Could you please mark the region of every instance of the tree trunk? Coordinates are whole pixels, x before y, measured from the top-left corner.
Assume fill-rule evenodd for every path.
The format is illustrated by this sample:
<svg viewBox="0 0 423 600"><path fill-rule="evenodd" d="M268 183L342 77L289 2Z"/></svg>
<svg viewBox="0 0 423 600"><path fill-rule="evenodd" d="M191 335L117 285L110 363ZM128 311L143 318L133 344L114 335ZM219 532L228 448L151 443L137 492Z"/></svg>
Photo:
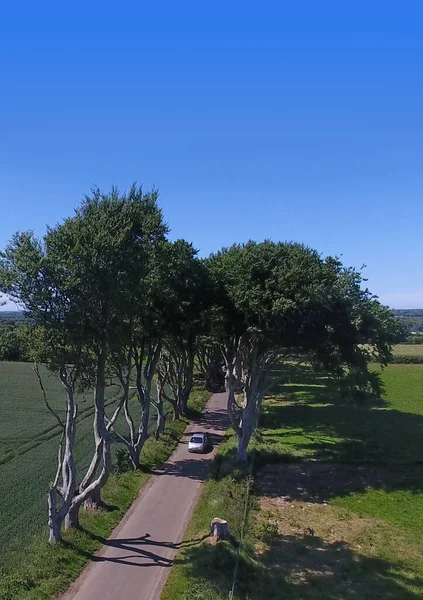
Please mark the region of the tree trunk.
<svg viewBox="0 0 423 600"><path fill-rule="evenodd" d="M184 416L187 414L188 405L188 401L192 390L193 384L194 355L194 352L191 350L188 355L187 363L184 369L184 383L182 391L181 404L181 412Z"/></svg>
<svg viewBox="0 0 423 600"><path fill-rule="evenodd" d="M237 462L244 463L246 463L248 458L247 450L248 446L248 442L246 440L242 435L241 438L238 438L238 444L236 458Z"/></svg>
<svg viewBox="0 0 423 600"><path fill-rule="evenodd" d="M169 398L169 401L172 407L173 413L172 419L173 421L177 421L180 420L180 415L178 403L177 401Z"/></svg>
<svg viewBox="0 0 423 600"><path fill-rule="evenodd" d="M49 541L53 543L61 541L61 530L62 524L69 510L75 493L76 481L76 472L73 453L75 437L77 409L74 400L74 394L73 385L69 383L65 367L62 367L60 375L61 380L66 393L66 419L61 440L59 445L58 458L58 463L55 480L51 485L48 496L48 519ZM57 499L59 492L59 484L60 474L62 477L62 484L60 487L60 495L62 499L62 503L60 509L57 508ZM44 389L37 368L35 368L42 390L44 396L45 394ZM64 451L62 456L63 442L64 444Z"/></svg>
<svg viewBox="0 0 423 600"><path fill-rule="evenodd" d="M139 466L139 460L140 452L138 453L134 447L130 446L128 446L128 452L132 468L135 472L138 468Z"/></svg>
<svg viewBox="0 0 423 600"><path fill-rule="evenodd" d="M52 487L49 492L48 499L48 520L49 538L49 542L54 543L60 542L62 538L61 535L61 526L62 522L56 508L57 493L55 487Z"/></svg>
<svg viewBox="0 0 423 600"><path fill-rule="evenodd" d="M150 414L151 402L151 396L150 398L151 390L151 382L148 382L145 389L144 396L144 408L141 423L138 432L137 440L134 446L129 453L131 462L134 470L137 470L139 467L139 461L141 452L146 440L148 436L148 430Z"/></svg>
<svg viewBox="0 0 423 600"><path fill-rule="evenodd" d="M93 426L96 449L94 457L89 470L89 476L84 478L84 485L81 484L79 491L74 497L65 521L65 525L66 529L79 527L79 511L82 504L91 496L95 499L97 503L101 503L100 491L107 481L111 471L112 466L110 445L110 435L105 423L105 413L104 408L105 390L106 378L105 380L106 353L105 342L103 342L103 347L98 357L97 366L96 385L94 395L94 403L95 409ZM97 462L96 456L102 464L100 473L95 480L96 469L91 468L93 464Z"/></svg>
<svg viewBox="0 0 423 600"><path fill-rule="evenodd" d="M251 421L251 413L247 410L243 411L242 421L240 426L240 430L237 434L238 441L237 454L237 461L242 463L246 463L248 458L247 453L248 446L254 431L254 425Z"/></svg>
<svg viewBox="0 0 423 600"><path fill-rule="evenodd" d="M101 451L102 471L95 486L84 500L91 496L98 506L101 502L101 489L106 483L111 471L111 460L110 435L105 422L105 413L104 408L106 380L105 374L106 366L106 350L105 343L103 343L103 348L98 358L96 384L94 399L95 407L94 421L93 426L96 445ZM85 487L85 489L92 484L96 471L94 470L92 476Z"/></svg>
<svg viewBox="0 0 423 600"><path fill-rule="evenodd" d="M245 396L243 405L242 416L237 434L238 440L237 457L237 461L244 463L247 463L247 450L252 436L258 424L258 417L260 397L258 393L256 393L255 389L252 389L247 385L244 394Z"/></svg>
<svg viewBox="0 0 423 600"><path fill-rule="evenodd" d="M79 510L82 503L77 503L72 505L69 510L65 518L65 529L80 529L79 514Z"/></svg>
<svg viewBox="0 0 423 600"><path fill-rule="evenodd" d="M182 393L179 400L178 406L178 410L179 412L182 416L186 416L187 410L187 405L188 399L184 393Z"/></svg>
<svg viewBox="0 0 423 600"><path fill-rule="evenodd" d="M100 488L95 488L89 495L84 502L84 508L90 510L96 510L100 508L102 504L100 490Z"/></svg>
<svg viewBox="0 0 423 600"><path fill-rule="evenodd" d="M163 410L163 403L159 403L156 408L157 412L157 416L155 434L155 438L156 440L160 438L160 436L164 434L165 430L165 416Z"/></svg>

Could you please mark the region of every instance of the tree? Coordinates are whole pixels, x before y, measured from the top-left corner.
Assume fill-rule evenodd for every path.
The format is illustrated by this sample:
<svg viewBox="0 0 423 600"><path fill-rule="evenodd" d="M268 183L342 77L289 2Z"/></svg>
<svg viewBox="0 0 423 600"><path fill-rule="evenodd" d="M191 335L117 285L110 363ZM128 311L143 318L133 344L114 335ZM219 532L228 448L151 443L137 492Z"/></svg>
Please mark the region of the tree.
<svg viewBox="0 0 423 600"><path fill-rule="evenodd" d="M133 469L138 469L141 452L147 439L151 408L151 404L158 406L152 397L152 385L162 347L168 321L168 310L170 291L167 286L167 275L169 268L170 243L166 239L167 227L159 210L155 204L154 218L149 214L139 213L140 221L149 232L148 237L144 235L142 261L133 277L130 296L125 312L122 316L123 325L120 334L115 337L114 351L111 357L111 366L115 373L122 389L123 409L128 431L126 435L114 430L119 440L126 446ZM135 418L129 399L129 393L131 386L135 388L138 404ZM130 385L133 374L135 378L135 386Z"/></svg>
<svg viewBox="0 0 423 600"><path fill-rule="evenodd" d="M0 271L0 288L25 307L34 324L42 327L39 355L49 368L60 375L67 396L68 432L71 440L76 422L74 395L76 386L93 389L94 415L93 428L95 449L91 464L78 484L74 478L73 445L69 443L65 452L59 459L63 482L60 486L56 477L50 496L57 505L55 493L63 498L62 489L68 489L58 520L50 529L50 537L56 540L60 533L60 525L64 518L67 527L78 527L80 506L91 498L98 503L100 490L106 482L111 469L110 438L105 412L106 371L108 359L127 324L124 317L134 307L133 282L140 278L145 261L145 244L156 236L163 237L167 227L156 228L162 221L161 213L157 206L157 191L146 194L134 185L127 194L121 194L115 189L105 196L97 189L82 203L73 216L47 232L43 242L37 241L31 233L17 234L2 256Z"/></svg>
<svg viewBox="0 0 423 600"><path fill-rule="evenodd" d="M195 257L196 253L190 244L181 240L171 243L164 239L148 247L148 273L138 284L136 295L139 300L130 320L129 336L124 345L126 354L120 356L120 361L116 364L118 376L127 398L124 405L124 413L128 428L128 435L118 434L120 441L126 445L133 468L138 468L140 455L148 434L151 405L157 410L156 438L164 431L164 397L170 401L177 416L186 411L186 405L192 386L195 332L202 314L198 311L203 301L199 295L201 278L205 273L204 268ZM136 411L140 418L135 419L129 403L129 384L132 365L135 372L135 386L140 411ZM156 400L152 393L153 378L157 374L158 391ZM174 395L167 395L166 386L174 390ZM165 375L162 368L166 363L167 370ZM132 354L131 367L127 361Z"/></svg>
<svg viewBox="0 0 423 600"><path fill-rule="evenodd" d="M245 245L235 245L212 256L206 261L219 298L215 311L215 339L219 342L225 363L228 398L228 412L238 439L238 460L246 461L249 441L257 425L263 396L270 392L276 381L272 367L285 361L311 361L340 372L346 369L365 375L367 368L366 358L370 352L385 362L395 337L392 327L392 317L367 290L361 290L362 275L353 270L345 270L337 259L322 259L316 251L296 243L275 243L267 241L260 244L250 242ZM243 391L242 401L238 402L236 396L238 389Z"/></svg>
<svg viewBox="0 0 423 600"><path fill-rule="evenodd" d="M50 370L58 374L62 383L65 393L66 416L64 421L52 410L48 402L37 366L36 371L47 408L55 417L62 429L62 433L59 444L57 472L48 492L48 516L49 538L52 542L61 540L61 527L68 513L76 491L76 472L74 458L74 450L77 407L75 401L75 387L80 375L83 358L83 352L75 310L66 291L67 283L66 272L59 268L59 256L51 249L47 250L46 245L40 242L30 232L15 235L1 257L0 270L0 286L13 299L21 304L32 317L30 355L33 360L45 363Z"/></svg>
<svg viewBox="0 0 423 600"><path fill-rule="evenodd" d="M111 466L109 432L118 413L125 400L121 401L111 420L106 418L104 407L107 362L125 338L139 299L137 282L142 281L148 273L149 255L149 246L159 240L163 240L167 230L157 203L158 193L154 190L146 194L134 184L127 194L120 194L115 188L105 197L96 189L91 198L87 198L74 219L65 223L69 225L67 243L69 248L77 248L68 255L72 264L75 288L80 294L78 300L85 316L85 328L96 363L94 374L95 389L94 396L95 413L94 420L94 433L96 448L92 461L69 511L69 518L76 514L81 503L88 501L92 507L99 503L99 491L107 480Z"/></svg>
<svg viewBox="0 0 423 600"><path fill-rule="evenodd" d="M207 312L211 304L212 296L212 289L207 270L203 262L196 257L197 253L191 244L179 239L170 248L170 254L167 263L167 321L168 325L158 371L158 397L160 402L163 397L171 403L176 420L181 415L186 414L188 401L193 385L194 363L201 336L205 334L208 326L207 317ZM160 431L163 420L162 415L157 428ZM170 393L165 392L168 387Z"/></svg>

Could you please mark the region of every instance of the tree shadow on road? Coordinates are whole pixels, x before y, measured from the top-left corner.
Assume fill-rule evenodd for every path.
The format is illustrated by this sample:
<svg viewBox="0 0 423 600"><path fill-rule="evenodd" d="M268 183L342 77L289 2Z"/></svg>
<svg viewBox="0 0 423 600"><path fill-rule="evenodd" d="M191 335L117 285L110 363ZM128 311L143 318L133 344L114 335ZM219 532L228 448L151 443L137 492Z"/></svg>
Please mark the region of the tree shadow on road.
<svg viewBox="0 0 423 600"><path fill-rule="evenodd" d="M108 539L97 535L83 528L85 534L92 539L102 544L103 547L100 553L91 553L84 551L68 541L65 544L72 547L79 553L93 562L107 562L125 565L143 567L154 566L171 567L174 563L174 559L164 556L160 553L160 549L166 550L170 549L176 552L180 550L197 546L209 536L207 535L178 543L154 540L148 533L142 536L133 538L120 538ZM113 548L123 553L112 556L106 556L107 548Z"/></svg>

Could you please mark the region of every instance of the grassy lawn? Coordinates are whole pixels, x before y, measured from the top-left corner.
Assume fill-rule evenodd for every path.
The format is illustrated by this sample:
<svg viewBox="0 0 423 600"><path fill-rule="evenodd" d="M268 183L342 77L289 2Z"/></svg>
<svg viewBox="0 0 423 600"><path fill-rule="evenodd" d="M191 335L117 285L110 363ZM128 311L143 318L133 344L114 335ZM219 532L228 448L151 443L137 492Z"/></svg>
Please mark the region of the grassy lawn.
<svg viewBox="0 0 423 600"><path fill-rule="evenodd" d="M246 534L239 564L239 573L234 598L246 600L277 599L385 599L412 600L423 596L423 458L421 454L423 427L423 365L395 365L384 370L382 375L386 391L384 401L370 405L343 401L325 378L313 376L307 369L301 370L271 398L267 399L263 411L260 430L253 443L255 486L249 509ZM191 545L179 555L161 600L222 600L229 597L236 556L236 544L225 542L214 546L207 540L201 541L215 515L229 520L234 537L238 539L244 504L247 473L233 472L233 439L229 438L224 445L215 468L215 476L206 485L187 535Z"/></svg>
<svg viewBox="0 0 423 600"><path fill-rule="evenodd" d="M175 447L186 425L186 420L169 424L166 435L158 442L150 438L143 451L142 460L144 470L111 477L102 494L108 508L94 513L82 512L83 531L66 535L63 546L53 548L46 543L47 529L46 492L55 471L59 431L54 419L44 407L30 363L0 363L0 525L0 600L47 599L66 589L69 583L74 580L86 562L120 520L147 480L149 468L164 461ZM87 466L92 449L92 414L91 399L81 397L77 428L77 465L81 470ZM63 392L58 381L44 373L45 385L50 402L54 407L63 412ZM191 409L201 410L210 393L195 389L190 400ZM114 393L112 388L107 403L114 403ZM155 427L153 413L151 427Z"/></svg>

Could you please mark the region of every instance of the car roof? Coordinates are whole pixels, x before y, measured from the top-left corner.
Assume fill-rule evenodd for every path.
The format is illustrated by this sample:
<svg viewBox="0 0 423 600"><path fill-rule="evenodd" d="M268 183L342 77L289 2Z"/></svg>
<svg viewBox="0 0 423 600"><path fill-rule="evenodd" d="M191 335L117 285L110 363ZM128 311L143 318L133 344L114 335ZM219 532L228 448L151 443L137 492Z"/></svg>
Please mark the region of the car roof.
<svg viewBox="0 0 423 600"><path fill-rule="evenodd" d="M192 432L191 437L203 437L207 435L206 433L193 433Z"/></svg>

